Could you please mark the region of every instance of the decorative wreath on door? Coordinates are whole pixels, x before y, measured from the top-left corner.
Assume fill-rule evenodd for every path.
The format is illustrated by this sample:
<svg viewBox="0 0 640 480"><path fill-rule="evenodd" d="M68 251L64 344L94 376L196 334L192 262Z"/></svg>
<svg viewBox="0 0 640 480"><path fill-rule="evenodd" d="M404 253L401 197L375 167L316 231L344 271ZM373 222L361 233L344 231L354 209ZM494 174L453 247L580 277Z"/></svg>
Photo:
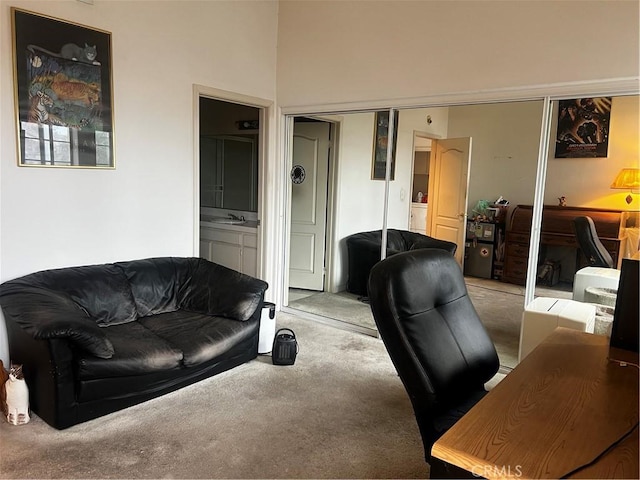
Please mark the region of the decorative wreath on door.
<svg viewBox="0 0 640 480"><path fill-rule="evenodd" d="M292 169L290 174L292 182L295 184L301 184L305 180L306 174L304 167L301 165L295 165Z"/></svg>

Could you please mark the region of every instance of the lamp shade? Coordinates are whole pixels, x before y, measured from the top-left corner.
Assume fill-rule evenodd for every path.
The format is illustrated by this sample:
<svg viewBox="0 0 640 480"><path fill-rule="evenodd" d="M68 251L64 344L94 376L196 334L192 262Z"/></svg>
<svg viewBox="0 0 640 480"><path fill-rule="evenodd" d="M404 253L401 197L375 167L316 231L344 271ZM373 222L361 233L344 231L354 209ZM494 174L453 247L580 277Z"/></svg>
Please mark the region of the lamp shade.
<svg viewBox="0 0 640 480"><path fill-rule="evenodd" d="M632 191L640 188L640 169L636 168L623 168L618 174L611 185L611 189L623 189ZM627 204L631 203L633 199L632 195L630 194L625 199Z"/></svg>
<svg viewBox="0 0 640 480"><path fill-rule="evenodd" d="M636 168L623 168L618 174L611 185L611 189L620 189L633 190L640 189L640 169Z"/></svg>

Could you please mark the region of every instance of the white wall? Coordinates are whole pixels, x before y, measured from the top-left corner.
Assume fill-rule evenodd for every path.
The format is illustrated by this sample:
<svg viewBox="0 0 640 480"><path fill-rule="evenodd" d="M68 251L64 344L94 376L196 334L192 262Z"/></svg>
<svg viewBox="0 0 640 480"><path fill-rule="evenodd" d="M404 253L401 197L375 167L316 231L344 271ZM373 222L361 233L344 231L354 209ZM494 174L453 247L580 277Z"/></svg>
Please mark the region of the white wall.
<svg viewBox="0 0 640 480"><path fill-rule="evenodd" d="M533 203L542 117L543 101L531 101L529 102L515 102L451 107L449 113L448 136L452 138L457 137L472 137L472 150L469 185L468 206L469 215L479 200L495 201L501 194L512 205Z"/></svg>
<svg viewBox="0 0 640 480"><path fill-rule="evenodd" d="M639 3L634 0L606 1L502 1L498 0L470 1L308 1L284 0L279 3L278 101L282 106L310 105L419 97L448 92L466 92L490 89L625 77L637 77L639 69Z"/></svg>
<svg viewBox="0 0 640 480"><path fill-rule="evenodd" d="M165 255L186 256L194 254L194 158L192 85L198 84L267 99L275 99L277 20L278 3L274 1L95 1L94 6L74 1L1 1L0 6L0 252L0 281L41 269ZM116 170L26 168L17 166L10 14L11 5L112 32L114 109Z"/></svg>

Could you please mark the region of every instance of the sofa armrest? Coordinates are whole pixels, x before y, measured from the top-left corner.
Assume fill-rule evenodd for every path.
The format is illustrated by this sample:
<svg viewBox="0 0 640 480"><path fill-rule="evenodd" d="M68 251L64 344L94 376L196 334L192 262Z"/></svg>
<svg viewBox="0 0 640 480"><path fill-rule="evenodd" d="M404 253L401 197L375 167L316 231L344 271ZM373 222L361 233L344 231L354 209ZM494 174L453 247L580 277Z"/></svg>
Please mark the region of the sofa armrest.
<svg viewBox="0 0 640 480"><path fill-rule="evenodd" d="M182 288L180 294L180 308L198 313L223 317L243 321L249 320L262 305L265 291L269 287L266 282L201 258L191 278Z"/></svg>
<svg viewBox="0 0 640 480"><path fill-rule="evenodd" d="M0 287L0 303L4 316L27 332L35 340L66 339L79 348L99 358L111 358L114 353L114 348L102 329L89 317L85 311L68 297L58 292L8 282Z"/></svg>
<svg viewBox="0 0 640 480"><path fill-rule="evenodd" d="M6 323L9 342L10 356L12 362L23 365L23 372L29 388L30 407L36 412L41 419L58 429L65 428L77 422L75 418L77 402L76 397L75 367L70 342L64 339L38 340L33 338L28 332L7 317Z"/></svg>
<svg viewBox="0 0 640 480"><path fill-rule="evenodd" d="M346 241L348 257L348 268L347 291L353 294L367 296L367 284L370 270L374 265L380 261L381 247L381 240L368 232L362 234L355 234L347 237Z"/></svg>

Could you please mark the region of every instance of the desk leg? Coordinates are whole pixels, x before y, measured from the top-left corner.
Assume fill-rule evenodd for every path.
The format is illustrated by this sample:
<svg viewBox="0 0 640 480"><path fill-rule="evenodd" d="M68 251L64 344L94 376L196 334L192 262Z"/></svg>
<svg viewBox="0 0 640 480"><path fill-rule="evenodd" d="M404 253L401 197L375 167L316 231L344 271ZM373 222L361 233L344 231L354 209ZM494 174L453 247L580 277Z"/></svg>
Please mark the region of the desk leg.
<svg viewBox="0 0 640 480"><path fill-rule="evenodd" d="M430 479L480 479L484 477L477 476L468 471L456 466L443 461L434 457L431 457L430 466Z"/></svg>

